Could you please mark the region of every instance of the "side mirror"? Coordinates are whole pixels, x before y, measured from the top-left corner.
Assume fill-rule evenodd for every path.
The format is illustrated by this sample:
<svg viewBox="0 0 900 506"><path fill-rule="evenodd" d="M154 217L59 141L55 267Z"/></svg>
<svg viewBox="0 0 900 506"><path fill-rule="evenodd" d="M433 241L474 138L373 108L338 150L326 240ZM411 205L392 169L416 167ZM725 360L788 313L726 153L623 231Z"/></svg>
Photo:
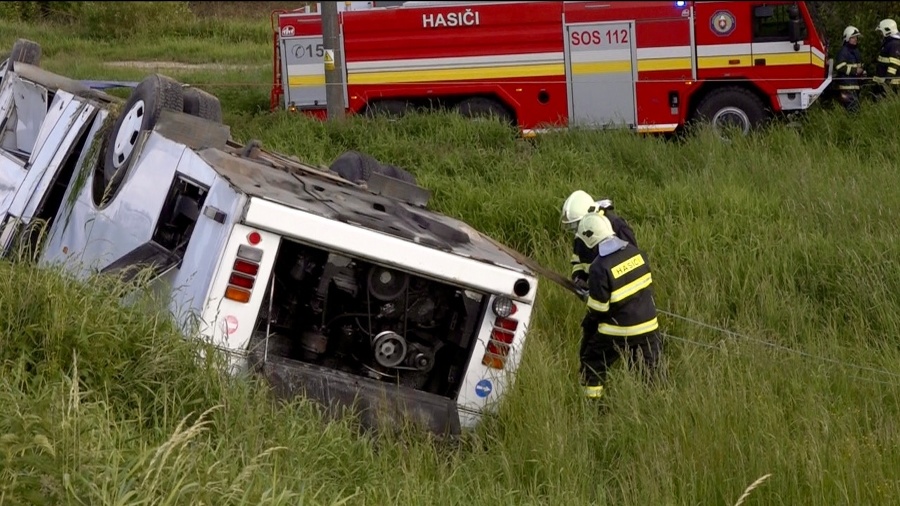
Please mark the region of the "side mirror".
<svg viewBox="0 0 900 506"><path fill-rule="evenodd" d="M799 9L797 5L793 4L788 8L789 26L789 38L790 42L794 43L794 50L797 51L800 49L800 20L801 22Z"/></svg>
<svg viewBox="0 0 900 506"><path fill-rule="evenodd" d="M797 20L790 20L789 23L789 40L794 43L795 50L799 50L800 32L800 22Z"/></svg>
<svg viewBox="0 0 900 506"><path fill-rule="evenodd" d="M800 19L800 14L798 6L795 3L788 8L788 12L789 20L794 21L799 21Z"/></svg>

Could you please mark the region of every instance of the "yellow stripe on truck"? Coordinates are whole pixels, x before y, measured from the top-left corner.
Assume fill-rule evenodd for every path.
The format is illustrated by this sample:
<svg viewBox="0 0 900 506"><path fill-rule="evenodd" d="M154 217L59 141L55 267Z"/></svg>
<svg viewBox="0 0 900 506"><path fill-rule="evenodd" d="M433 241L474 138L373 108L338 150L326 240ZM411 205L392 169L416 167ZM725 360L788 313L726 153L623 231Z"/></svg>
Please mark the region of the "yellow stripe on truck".
<svg viewBox="0 0 900 506"><path fill-rule="evenodd" d="M587 62L572 63L572 75L588 75L610 73L618 73L631 72L632 66L630 60L621 60L617 61Z"/></svg>
<svg viewBox="0 0 900 506"><path fill-rule="evenodd" d="M550 76L561 76L565 74L564 62L554 63L540 63L487 67L460 66L453 68L436 69L372 70L348 72L348 84L352 85L460 81ZM697 65L700 70L749 67L753 65L753 58L765 58L767 66L794 65L805 65L812 64L824 68L825 63L823 59L809 52L798 53L768 53L756 55L746 54L697 57ZM572 75L583 75L632 72L632 64L630 60L616 60L595 62L575 62L572 66ZM689 70L691 66L691 57L674 57L672 58L645 58L637 60L638 71L643 72L650 71ZM288 80L289 87L325 86L325 79L323 73L318 75L289 75Z"/></svg>
<svg viewBox="0 0 900 506"><path fill-rule="evenodd" d="M691 70L691 58L685 57L683 58L658 58L638 59L638 72L653 71L686 70Z"/></svg>
<svg viewBox="0 0 900 506"><path fill-rule="evenodd" d="M548 64L538 64L497 67L464 67L448 69L359 72L348 73L348 84L352 85L369 84L382 84L453 81L495 79L547 76L562 76L565 72L563 62Z"/></svg>
<svg viewBox="0 0 900 506"><path fill-rule="evenodd" d="M766 59L765 66L802 65L807 65L812 64L824 68L824 60L807 52L802 52L798 53L767 53L751 55L749 54L722 56L706 56L698 58L698 69L736 68L753 66L753 60L758 59Z"/></svg>
<svg viewBox="0 0 900 506"><path fill-rule="evenodd" d="M325 79L324 75L314 75L310 76L289 76L288 81L289 87L324 86L325 84Z"/></svg>
<svg viewBox="0 0 900 506"><path fill-rule="evenodd" d="M751 63L751 55L730 55L728 56L707 56L698 58L698 69L731 68L749 67Z"/></svg>
<svg viewBox="0 0 900 506"><path fill-rule="evenodd" d="M772 53L754 54L753 59L766 59L766 66L777 65L806 65L810 64L811 53L807 52L799 52L795 53Z"/></svg>

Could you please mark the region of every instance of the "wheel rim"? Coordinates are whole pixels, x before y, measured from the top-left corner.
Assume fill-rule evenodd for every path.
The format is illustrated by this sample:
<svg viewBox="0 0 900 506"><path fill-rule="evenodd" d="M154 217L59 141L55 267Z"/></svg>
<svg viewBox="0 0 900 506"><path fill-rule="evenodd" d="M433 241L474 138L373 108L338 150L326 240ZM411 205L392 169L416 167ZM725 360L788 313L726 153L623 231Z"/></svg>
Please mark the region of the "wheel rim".
<svg viewBox="0 0 900 506"><path fill-rule="evenodd" d="M122 167L133 151L145 117L145 104L143 100L137 100L126 114L116 136L113 153L113 166L117 169Z"/></svg>
<svg viewBox="0 0 900 506"><path fill-rule="evenodd" d="M751 124L749 117L743 110L735 107L726 107L719 110L712 118L712 123L715 129L721 131L731 127L736 127L745 135L749 133Z"/></svg>

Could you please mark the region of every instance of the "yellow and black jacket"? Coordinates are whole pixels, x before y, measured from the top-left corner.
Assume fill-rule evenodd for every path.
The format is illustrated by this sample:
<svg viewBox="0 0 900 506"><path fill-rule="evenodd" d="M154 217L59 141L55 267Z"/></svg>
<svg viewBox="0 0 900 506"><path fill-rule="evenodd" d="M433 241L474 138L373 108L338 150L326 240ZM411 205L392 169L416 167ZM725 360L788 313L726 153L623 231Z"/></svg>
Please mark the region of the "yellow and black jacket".
<svg viewBox="0 0 900 506"><path fill-rule="evenodd" d="M862 60L861 53L857 46L853 46L845 42L837 54L834 70L835 78L839 90L848 91L860 90L860 84L857 73L858 69L862 68Z"/></svg>
<svg viewBox="0 0 900 506"><path fill-rule="evenodd" d="M596 323L598 333L607 336L635 338L654 332L658 329L657 313L652 296L652 276L648 259L637 247L617 238L602 241L598 247L599 254L590 267L589 274L588 320L591 324Z"/></svg>
<svg viewBox="0 0 900 506"><path fill-rule="evenodd" d="M588 280L588 272L591 264L597 256L597 247L591 248L586 245L579 237L575 237L573 244L573 253L571 257L572 270L570 278L574 281L580 280L586 283ZM637 243L633 231L628 223L621 217L610 210L603 210L603 215L608 218L617 237L637 247Z"/></svg>
<svg viewBox="0 0 900 506"><path fill-rule="evenodd" d="M900 85L900 39L893 37L885 37L877 62L875 76L872 81L890 85L893 87Z"/></svg>

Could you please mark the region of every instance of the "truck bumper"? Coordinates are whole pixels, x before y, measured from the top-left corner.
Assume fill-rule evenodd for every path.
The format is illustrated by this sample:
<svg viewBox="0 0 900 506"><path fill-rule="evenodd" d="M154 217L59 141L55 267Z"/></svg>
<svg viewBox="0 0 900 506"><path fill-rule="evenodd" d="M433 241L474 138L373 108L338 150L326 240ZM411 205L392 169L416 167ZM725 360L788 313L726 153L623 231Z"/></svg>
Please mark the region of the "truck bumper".
<svg viewBox="0 0 900 506"><path fill-rule="evenodd" d="M288 400L301 394L325 406L331 416L341 416L348 411L359 416L360 423L367 428L376 428L386 422L395 426L411 422L439 435L454 436L461 434L460 415L455 400L404 387L388 384L271 354L264 360L264 348L259 346L249 353L250 368L265 378L278 398Z"/></svg>
<svg viewBox="0 0 900 506"><path fill-rule="evenodd" d="M777 100L782 111L803 110L808 109L824 92L832 82L833 59L828 59L827 62L828 67L824 81L816 88L777 89Z"/></svg>

